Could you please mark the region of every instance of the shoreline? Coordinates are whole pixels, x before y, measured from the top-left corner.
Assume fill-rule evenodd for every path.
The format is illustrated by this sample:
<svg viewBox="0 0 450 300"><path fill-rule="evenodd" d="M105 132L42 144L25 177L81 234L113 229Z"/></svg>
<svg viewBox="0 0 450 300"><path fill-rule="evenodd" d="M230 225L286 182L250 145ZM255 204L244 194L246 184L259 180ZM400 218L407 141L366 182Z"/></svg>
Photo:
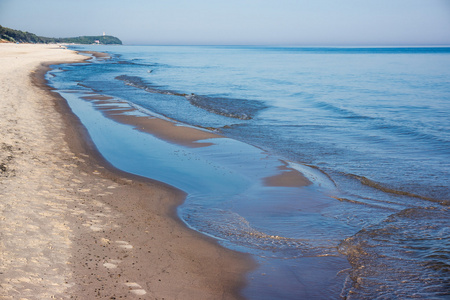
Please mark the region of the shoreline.
<svg viewBox="0 0 450 300"><path fill-rule="evenodd" d="M250 253L259 266L247 274L248 283L241 293L249 298L260 297L268 293L282 294L293 299L297 295L320 295L323 288L336 288L334 276L347 266L347 260L330 249L332 258L309 258L297 259L288 266L276 259L262 258L252 250L251 245L260 245L260 243L274 243L275 252L287 244L296 243L296 238L291 239L288 232L279 236L270 233L270 228L264 227L263 217L271 214L270 199L280 198L277 205L286 205L305 214L315 215L318 207L327 207L332 200L323 198L309 180L298 170L288 162L273 158L261 149L220 135L177 122L164 116L160 119L142 111L122 98L102 93L96 90L69 88L60 92L74 112L88 129L100 152L114 165L129 172L166 182L188 193L188 203L180 207L179 214L189 227L206 234L223 240L228 247ZM234 200L245 197L247 205L235 200L234 205L240 209L237 213L241 219L221 219L223 213L211 214L207 209L189 210L197 205L196 201L209 198L219 202L228 200L227 196ZM313 265L324 273L314 273L315 281L303 287L303 282L308 282ZM253 224L244 223L248 217L257 222L256 230ZM233 198L234 194L245 190L245 194ZM208 161L202 166L202 156L207 157ZM283 292L277 291L281 286L288 287ZM158 165L159 172L152 171L154 165ZM298 189L310 185L311 189L306 190ZM222 166L231 171L222 173ZM332 291L336 296L340 292ZM228 207L221 211L228 212ZM225 227L229 221L231 226ZM226 225L221 228L219 223Z"/></svg>
<svg viewBox="0 0 450 300"><path fill-rule="evenodd" d="M134 295L144 298L155 297L194 299L210 298L229 299L240 298L239 291L245 283L245 274L254 268L254 264L248 255L223 248L214 240L188 228L176 215L176 207L184 201L185 194L165 184L126 173L116 169L103 159L87 136L86 130L69 108L65 100L46 86L44 75L52 63L41 59L31 71L33 86L39 88L42 99L36 100L39 114L44 109L59 121L42 126L58 133L56 148L67 148L66 153L44 152L54 160L52 171L64 167L69 178L58 177L58 189L55 189L56 199L63 199L64 205L55 219L66 227L66 244L61 251L64 257L58 264L61 270L54 275L63 283L56 288L36 283L30 278L43 277L46 269L36 268L40 273L21 274L20 280L14 277L14 272L22 273L24 266L13 269L1 268L2 289L13 298L16 292L22 290L21 295L50 295L60 297L73 296L82 299L107 296L116 297ZM35 188L28 178L29 192L39 194L42 183ZM16 197L12 203L12 210L20 214L23 207L14 207L20 197ZM18 181L17 177L24 176L17 167L14 177L8 179ZM19 231L19 227L10 229L12 236ZM45 186L52 186L51 175ZM46 201L37 196L35 203ZM8 216L1 221L7 226ZM43 196L52 195L53 188ZM16 49L22 50L23 45L16 45ZM51 250L47 256L51 257L55 255ZM48 208L41 207L43 215ZM55 267L51 262L46 268ZM54 45L45 47L53 50ZM10 248L15 238L11 238ZM46 139L52 139L51 133ZM2 240L2 249L6 247ZM64 63L70 62L56 59ZM36 70L37 64L42 65ZM48 257L41 260L49 261ZM23 247L27 250L26 242Z"/></svg>
<svg viewBox="0 0 450 300"><path fill-rule="evenodd" d="M338 202L338 198L330 199L330 195L319 193L314 186L303 190L297 199L292 202L288 201L289 197L283 197L280 192L285 190L280 189L272 195L259 193L258 197L253 197L258 193L254 193L250 198L247 193L244 197L236 197L237 201L231 202L233 205L233 211L246 220L251 220L250 226L244 233L252 230L252 228L258 228L261 234L255 236L262 237L266 231L271 233L271 227L267 226L270 219L266 222L265 216L272 218L277 213L281 211L277 208L284 206L288 208L292 211L300 211L294 215L299 217L297 220L293 219L295 226L292 231L283 226L284 232L276 232L277 236L268 234L268 241L273 242L271 238L276 238L283 247L283 238L288 237L295 237L301 239L309 236L309 229L320 231L321 235L316 244L313 234L313 245L319 245L330 246L330 250L318 251L319 255L315 258L311 258L317 255L316 250L326 249L327 247L311 248L311 253L301 255L285 264L280 260L258 257L258 255L253 256L259 263L258 268L252 272L246 277L249 279L248 285L243 289L242 294L251 298L261 294L262 298L267 296L271 291L273 295L280 295L281 293L288 298L296 299L299 295L317 295L320 299L330 292L334 295L339 295L342 289L342 294L351 294L346 291L349 284L356 288L352 283L351 274L355 274L355 270L347 274L352 266L348 266L349 260L348 253L339 251L337 254L335 245L340 244L340 241L345 240L352 236L360 229L366 228L371 224L378 224L375 215L372 219L373 212L380 212L380 219L387 217L394 212L403 208L408 208L407 204L400 207L395 207L395 205L384 205L378 201L379 206L375 205L371 206L373 199L366 199L369 201L355 202ZM172 173L172 176L161 177L161 173L152 172L154 173L141 172L139 168L132 169L127 166L133 161L127 158L138 157L142 160L137 166L142 165L142 169L147 169L166 170L164 167L152 168L152 165L163 166L159 162L165 161L169 153L176 153L171 146L164 146L172 143L176 150L178 144L176 138L171 142L167 143L157 138L148 138L150 135L143 133L139 133L132 119L127 116L129 120L128 125L121 125L105 118L102 118L102 114L108 113L115 114L121 111L131 115L135 114L127 108L123 101L126 99L133 101L135 100L126 96L122 97L123 93L112 93L108 95L112 97L117 94L117 106L113 107L103 97L98 104L97 109L93 109L94 105L88 103L88 101L80 101L80 95L84 94L90 96L95 94L103 90L102 86L109 86L109 82L104 81L104 85L94 85L94 94L88 91L79 93L78 90L82 91L85 90L74 86L73 90L60 92L83 122L86 126L91 134L93 139L98 146L101 153L113 163L123 169L133 173L140 174L169 183L185 191L188 191L190 196L187 200L186 204L180 207L179 214L186 223L199 231L208 233L219 238L224 237L223 241L228 241L227 236L234 240L238 236L229 230L231 228L226 226L223 231L214 229L210 230L213 226L229 223L223 221L219 214L212 213L211 216L208 212L202 213L201 209L195 210L196 199L190 195L198 195L196 191L205 192L210 192L206 189L200 190L197 184L207 182L207 186L215 186L215 183L219 183L223 186L235 187L240 186L238 180L234 180L224 177L224 180L217 180L220 176L205 176L205 174L214 174L214 172L198 172L198 174L189 172L189 174L198 175L193 177L185 176L179 176L179 171L184 164L176 163L172 164L168 164L169 170L168 174ZM221 148L228 142L234 143L234 141L223 139L211 139L204 142L213 142L215 145L203 148L186 150L185 146L182 151L190 152L188 159L194 161L203 162L205 157L209 157L210 153L219 157L224 157L221 153L236 153L232 148ZM258 154L255 151L255 157L240 155L224 162L234 170L240 170L236 173L246 174L247 167L253 167L256 165L250 162L253 160L248 157L257 158ZM256 175L258 188L253 191L271 191L265 187L271 184L267 173L263 172ZM314 181L314 175L309 172L308 168L306 169L294 161L282 165L291 167L302 172L305 171ZM51 74L55 74L55 87L65 86L71 86L70 82L66 80L58 80L58 74L52 72ZM218 189L211 191L217 195L217 199L225 195L223 199L232 199L226 195L229 189ZM144 163L143 158L152 152L157 153L163 153L152 160L156 163L148 162ZM83 67L78 67L67 67L83 79ZM303 240L299 240L299 245L292 247L290 245L288 249L297 249L301 251L309 248L303 244ZM113 140L125 140L131 142L126 145L119 143L114 144L114 147L106 147L104 146L113 143ZM153 115L152 113L131 104L131 106L136 108L145 115L146 113ZM357 217L361 218L361 222L367 215L369 224L365 223L358 223ZM289 174L289 170L285 170L283 166L279 166L278 169L283 174ZM255 245L260 245L261 240L251 240L250 246ZM183 156L179 161L175 155L168 160L183 162ZM120 73L133 73L134 68L127 69ZM356 217L343 219L346 214L352 214ZM286 222L285 215L280 215L280 222ZM97 128L117 128L114 130L97 130ZM64 79L66 75L70 77L70 73L59 73ZM192 169L197 170L198 163L194 162ZM272 202L266 202L263 199L271 199L279 199ZM168 111L168 115L176 119L177 114L172 114ZM101 65L106 65L110 62L106 61L98 63ZM185 182L192 182L193 190ZM276 205L275 209L271 209L270 204ZM272 165L272 170L276 169L277 164ZM125 151L116 151L113 149L125 149ZM156 151L148 151L149 147L153 148ZM112 80L112 76L104 79ZM151 143L143 142L151 139ZM196 152L204 155L196 156ZM239 201L240 199L245 197L245 201ZM126 164L119 164L123 160ZM212 224L210 228L205 224ZM90 87L87 82L85 87ZM178 182L171 179L177 178ZM285 179L279 177L273 179ZM235 249L232 244L230 248ZM376 267L376 265L372 265L371 268ZM167 141L162 135L161 138ZM268 162L265 159L260 161ZM342 282L345 282L343 289ZM225 212L229 207L225 207ZM289 285L289 290L285 287ZM241 136L236 135L237 139ZM330 220L330 217L336 220ZM413 270L414 275L417 272ZM111 62L115 62L114 58ZM145 93L141 96L145 97ZM264 176L265 180L261 180ZM265 203L269 204L265 207ZM280 241L277 237L281 237ZM403 262L399 262L400 266ZM141 145L146 145L141 148ZM417 271L422 272L427 270Z"/></svg>

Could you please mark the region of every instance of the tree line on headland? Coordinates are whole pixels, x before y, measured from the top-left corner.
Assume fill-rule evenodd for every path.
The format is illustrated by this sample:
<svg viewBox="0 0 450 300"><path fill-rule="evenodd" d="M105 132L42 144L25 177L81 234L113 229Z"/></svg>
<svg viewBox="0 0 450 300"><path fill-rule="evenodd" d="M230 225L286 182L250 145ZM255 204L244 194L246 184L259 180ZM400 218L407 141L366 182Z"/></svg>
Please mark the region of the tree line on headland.
<svg viewBox="0 0 450 300"><path fill-rule="evenodd" d="M0 42L25 43L40 43L46 44L53 43L94 44L122 44L122 41L116 37L107 35L97 36L85 36L66 38L51 38L38 36L32 33L12 29L0 26Z"/></svg>

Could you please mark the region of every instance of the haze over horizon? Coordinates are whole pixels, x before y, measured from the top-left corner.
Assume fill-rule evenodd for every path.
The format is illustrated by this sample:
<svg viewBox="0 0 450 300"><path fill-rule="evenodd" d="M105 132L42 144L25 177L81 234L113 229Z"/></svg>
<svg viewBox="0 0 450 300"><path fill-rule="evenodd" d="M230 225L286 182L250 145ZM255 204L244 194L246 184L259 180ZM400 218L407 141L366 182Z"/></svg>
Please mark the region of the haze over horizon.
<svg viewBox="0 0 450 300"><path fill-rule="evenodd" d="M49 37L69 37L85 35L100 35L104 32L120 38L124 44L159 45L307 45L326 46L337 45L341 46L400 45L450 45L450 0L367 0L363 1L351 0L318 0L314 1L298 0L230 0L226 1L196 0L185 1L179 0L154 1L136 0L112 0L108 1L92 0L67 1L55 0L0 0L0 25Z"/></svg>

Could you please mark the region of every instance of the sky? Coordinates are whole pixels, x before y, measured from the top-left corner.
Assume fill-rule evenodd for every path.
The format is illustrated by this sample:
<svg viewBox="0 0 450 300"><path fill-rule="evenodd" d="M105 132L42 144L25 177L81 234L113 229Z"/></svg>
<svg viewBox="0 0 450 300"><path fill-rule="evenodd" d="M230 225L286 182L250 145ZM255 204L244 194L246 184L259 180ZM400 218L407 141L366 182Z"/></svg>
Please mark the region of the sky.
<svg viewBox="0 0 450 300"><path fill-rule="evenodd" d="M0 0L0 25L49 37L71 37L85 35L100 35L104 32L120 38L124 44L159 45L291 45L313 46L350 45L450 45L450 0L198 0L18 0Z"/></svg>

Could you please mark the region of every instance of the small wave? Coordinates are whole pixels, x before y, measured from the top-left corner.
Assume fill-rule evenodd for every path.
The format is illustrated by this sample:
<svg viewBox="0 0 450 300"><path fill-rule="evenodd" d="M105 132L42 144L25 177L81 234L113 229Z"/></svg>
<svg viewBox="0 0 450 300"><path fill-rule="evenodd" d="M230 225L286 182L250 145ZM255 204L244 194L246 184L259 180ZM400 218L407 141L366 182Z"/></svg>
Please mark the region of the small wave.
<svg viewBox="0 0 450 300"><path fill-rule="evenodd" d="M347 198L331 196L333 198L337 200L342 202L346 202L358 205L363 205L369 207L373 207L371 208L386 210L393 211L397 211L395 208L382 205L387 202L379 201L378 202L380 203L375 203L373 204L368 201L361 201ZM391 206L392 206L392 204L388 204Z"/></svg>
<svg viewBox="0 0 450 300"><path fill-rule="evenodd" d="M140 66L153 67L160 66L157 64L150 64L137 62L129 61L119 60L115 62L115 64L126 65Z"/></svg>
<svg viewBox="0 0 450 300"><path fill-rule="evenodd" d="M249 120L253 118L257 113L263 109L267 108L265 105L258 101L254 101L242 99L225 98L215 97L211 97L195 95L191 94L186 97L192 105L203 109L212 113L228 117L233 118L244 120Z"/></svg>
<svg viewBox="0 0 450 300"><path fill-rule="evenodd" d="M408 122L395 123L391 120L389 121L383 118L363 115L346 108L341 107L322 101L314 101L315 107L322 109L338 114L342 118L350 120L358 120L365 121L367 120L371 130L391 131L398 135L410 137L413 137L418 140L431 141L439 143L435 147L439 147L444 149L448 148L450 141L442 135L437 135L430 132L424 132L420 130L429 126L422 124L417 124L416 120L414 124L408 124Z"/></svg>
<svg viewBox="0 0 450 300"><path fill-rule="evenodd" d="M422 126L416 126L404 124L399 125L391 122L387 122L383 120L383 122L379 122L373 125L371 129L378 130L387 130L393 132L398 135L412 137L416 140L420 140L433 142L437 142L434 148L438 148L447 149L450 145L450 141L443 135L439 136L428 132L424 132L420 131L420 128L427 128L427 125L419 124Z"/></svg>
<svg viewBox="0 0 450 300"><path fill-rule="evenodd" d="M371 120L375 119L375 118L368 116L358 114L350 110L340 107L334 105L326 102L320 101L316 101L315 103L316 107L320 108L337 113L344 116L345 118L350 119L366 119Z"/></svg>
<svg viewBox="0 0 450 300"><path fill-rule="evenodd" d="M300 164L292 162L288 162L288 166L298 171L308 178L315 185L327 191L328 192L336 190L337 185L330 175L316 166L304 164Z"/></svg>
<svg viewBox="0 0 450 300"><path fill-rule="evenodd" d="M93 88L85 84L81 83L77 83L77 86L81 86L82 87L90 90L97 93L99 93L102 91Z"/></svg>
<svg viewBox="0 0 450 300"><path fill-rule="evenodd" d="M114 78L121 81L122 81L127 85L141 89L151 93L164 94L169 95L182 96L186 96L186 94L177 93L177 92L169 90L165 90L160 87L161 86L152 85L146 82L140 77L136 76L121 75Z"/></svg>
<svg viewBox="0 0 450 300"><path fill-rule="evenodd" d="M448 294L450 275L450 243L448 225L449 211L445 209L427 208L413 208L404 210L389 217L384 221L376 225L363 229L352 237L345 239L338 247L339 252L347 256L352 268L350 275L350 284L344 292L344 296L348 295L360 299L372 298L370 299L394 299L415 296L425 299L434 299Z"/></svg>
<svg viewBox="0 0 450 300"><path fill-rule="evenodd" d="M221 240L229 242L235 245L242 246L253 249L267 251L275 257L284 258L290 258L312 256L330 256L337 255L335 244L326 244L314 245L314 241L303 239L296 239L267 234L252 227L250 223L244 218L238 214L227 210L215 209L210 209L206 212L202 210L191 207L183 211L183 219L197 230Z"/></svg>
<svg viewBox="0 0 450 300"><path fill-rule="evenodd" d="M366 177L353 174L348 174L346 175L350 177L356 179L361 182L361 184L371 187L384 192L387 193L403 196L407 196L409 197L416 198L424 200L441 204L446 206L450 205L450 201L448 200L441 200L423 196L409 192L400 190L393 189L375 181L371 180Z"/></svg>
<svg viewBox="0 0 450 300"><path fill-rule="evenodd" d="M233 98L215 97L205 96L192 94L180 93L175 91L163 89L159 86L152 85L144 81L141 77L125 75L121 75L114 78L122 81L127 85L132 86L147 91L147 92L185 97L190 103L192 105L212 113L223 116L243 120L250 120L260 111L268 107L261 102L255 100L237 99Z"/></svg>

